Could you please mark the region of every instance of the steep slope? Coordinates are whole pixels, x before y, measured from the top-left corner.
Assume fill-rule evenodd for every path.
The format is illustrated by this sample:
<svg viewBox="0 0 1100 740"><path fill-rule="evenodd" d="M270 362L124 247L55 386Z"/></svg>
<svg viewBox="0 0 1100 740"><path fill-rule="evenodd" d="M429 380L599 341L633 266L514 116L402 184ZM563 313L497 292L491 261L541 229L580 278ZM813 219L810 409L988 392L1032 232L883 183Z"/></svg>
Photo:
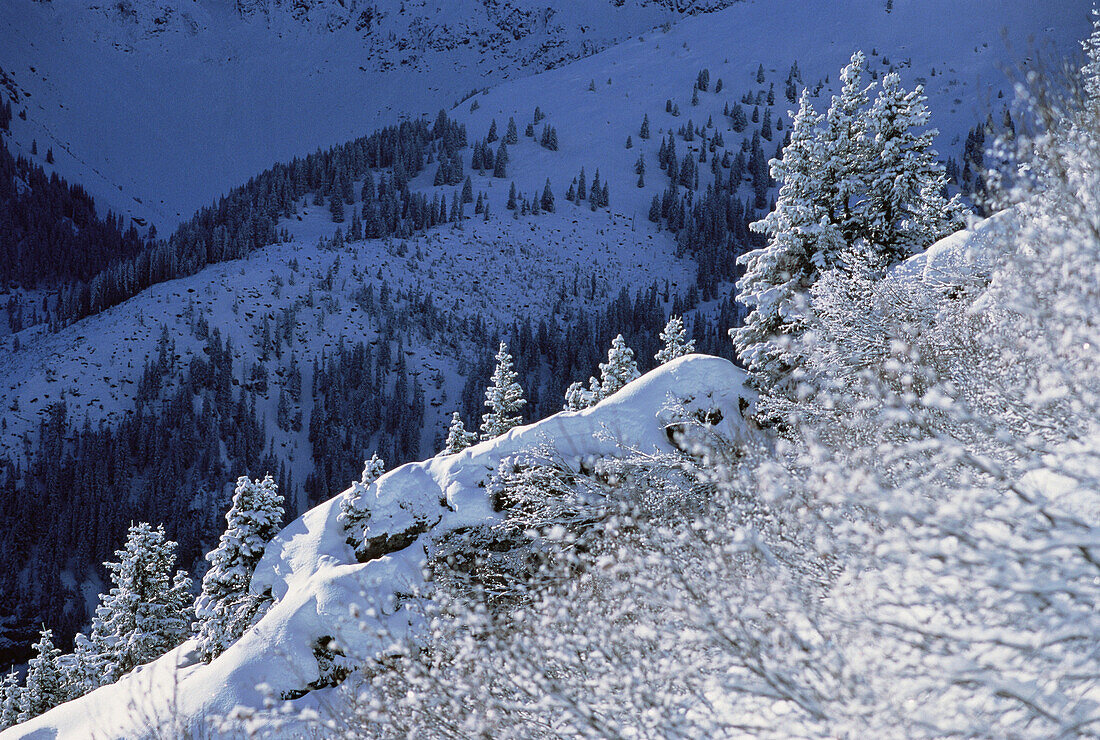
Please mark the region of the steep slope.
<svg viewBox="0 0 1100 740"><path fill-rule="evenodd" d="M357 563L338 518L339 495L292 522L268 545L250 586L256 594L270 589L275 601L264 616L242 639L209 664L198 664L190 642L115 684L103 688L5 732L0 737L122 737L157 728L179 734L227 713L235 707L261 707L265 696L295 695L320 677L314 648L326 638L336 638L348 655L364 661L384 655L391 638L419 628L416 617L400 595L424 591L423 566L429 544L449 531L493 521L496 516L485 486L502 459L539 445L550 445L569 466L634 450L646 453L675 451L667 427L688 418L722 419L712 429L737 443L757 434L743 416L754 396L743 386L744 374L724 359L689 354L634 381L613 396L586 411L561 413L453 455L405 465L379 478L365 494L371 503L370 535L377 538L416 531L413 543L367 562ZM306 694L298 706L312 706L319 698ZM369 614L379 614L380 625L372 623Z"/></svg>

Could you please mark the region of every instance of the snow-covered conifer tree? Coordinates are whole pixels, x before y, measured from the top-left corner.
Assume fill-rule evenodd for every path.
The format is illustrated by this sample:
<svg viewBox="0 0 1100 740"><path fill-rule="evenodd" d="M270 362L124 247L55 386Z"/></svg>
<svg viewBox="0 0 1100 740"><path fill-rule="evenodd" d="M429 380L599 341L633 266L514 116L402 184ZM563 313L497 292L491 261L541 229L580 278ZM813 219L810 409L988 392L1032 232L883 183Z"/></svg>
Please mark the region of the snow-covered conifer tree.
<svg viewBox="0 0 1100 740"><path fill-rule="evenodd" d="M23 722L39 715L68 699L68 689L66 684L64 671L60 663L61 651L54 646L52 630L47 629L40 631L40 641L34 644L35 656L29 661L25 685L20 695L18 722Z"/></svg>
<svg viewBox="0 0 1100 740"><path fill-rule="evenodd" d="M370 460L365 461L360 480L353 482L352 486L341 499L338 520L343 523L345 529L350 529L368 519L370 515L370 510L364 497L369 486L385 472L385 465L383 460L374 452Z"/></svg>
<svg viewBox="0 0 1100 740"><path fill-rule="evenodd" d="M595 395L589 390L584 388L583 384L578 381L571 384L566 390L564 410L571 411L577 411L594 405L596 401Z"/></svg>
<svg viewBox="0 0 1100 740"><path fill-rule="evenodd" d="M267 542L276 534L283 515L283 500L271 475L261 480L252 481L246 476L239 478L231 507L226 516L227 526L216 549L207 554L206 559L212 565L202 581L202 591L195 604L196 630L203 659L209 661L219 654L245 631L265 600L264 596L251 594L248 589L254 568L262 556Z"/></svg>
<svg viewBox="0 0 1100 740"><path fill-rule="evenodd" d="M871 159L869 163L866 196L856 215L865 225L866 235L874 250L884 256L887 263L899 262L961 226L961 206L957 196L949 200L943 196L947 181L945 169L932 145L937 130L916 131L927 124L930 117L923 88L918 85L912 92L901 89L900 78L896 73L888 73L882 78L881 89L869 111L866 132L870 140Z"/></svg>
<svg viewBox="0 0 1100 740"><path fill-rule="evenodd" d="M496 153L494 164L493 173L494 177L503 178L507 176L507 165L509 159L505 142L502 141Z"/></svg>
<svg viewBox="0 0 1100 740"><path fill-rule="evenodd" d="M762 220L752 224L751 229L768 237L766 247L743 254L738 260L746 269L741 285L740 299L750 309L744 325L731 331L734 345L757 384L769 385L779 381L791 368L793 360L782 343L781 337L799 332L802 297L811 285L823 263L820 253L840 249L844 238L831 220L822 199L823 152L818 139L818 127L824 118L810 104L808 91L804 90L782 158L771 162L771 175L781 184L775 209Z"/></svg>
<svg viewBox="0 0 1100 740"><path fill-rule="evenodd" d="M658 364L664 364L679 357L692 353L695 348L694 340L689 340L681 316L671 316L660 336L664 344L662 348L654 357Z"/></svg>
<svg viewBox="0 0 1100 740"><path fill-rule="evenodd" d="M477 441L477 434L466 430L458 411L454 411L451 420L448 430L447 437L443 454L447 455L455 454L472 445Z"/></svg>
<svg viewBox="0 0 1100 740"><path fill-rule="evenodd" d="M626 345L623 335L619 334L614 339L608 353L608 362L600 364L600 391L599 400L606 398L619 390L632 380L641 376L632 349Z"/></svg>
<svg viewBox="0 0 1100 740"><path fill-rule="evenodd" d="M0 730L10 727L18 722L23 688L19 684L19 675L14 669L5 675L0 685Z"/></svg>
<svg viewBox="0 0 1100 740"><path fill-rule="evenodd" d="M864 190L871 166L872 157L867 135L866 109L872 84L863 83L867 72L867 61L862 51L856 51L840 74L842 85L838 95L833 96L830 107L824 118L825 128L819 139L822 149L815 180L817 197L824 199L828 221L839 226L848 245L864 234L863 213L853 211L854 204ZM818 249L823 267L832 267L835 255Z"/></svg>
<svg viewBox="0 0 1100 740"><path fill-rule="evenodd" d="M495 358L496 366L491 381L491 385L486 389L484 405L490 410L482 416L481 438L485 440L494 438L505 433L522 422L521 409L526 404L521 387L518 382L518 374L513 370L512 358L505 343L501 342Z"/></svg>
<svg viewBox="0 0 1100 740"><path fill-rule="evenodd" d="M116 552L117 562L105 562L113 585L109 592L101 595L89 636L78 635L75 643L81 692L114 682L135 667L155 659L180 643L190 635L192 612L191 579L182 571L175 571L177 543L167 539L163 525L155 529L145 522L130 526L125 546Z"/></svg>

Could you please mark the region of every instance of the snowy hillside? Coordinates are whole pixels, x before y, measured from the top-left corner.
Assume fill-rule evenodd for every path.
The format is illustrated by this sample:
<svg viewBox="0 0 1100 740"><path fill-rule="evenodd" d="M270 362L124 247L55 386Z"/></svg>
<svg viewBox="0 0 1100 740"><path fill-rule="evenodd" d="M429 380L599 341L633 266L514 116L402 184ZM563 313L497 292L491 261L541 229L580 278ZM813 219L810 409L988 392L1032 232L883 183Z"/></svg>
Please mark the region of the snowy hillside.
<svg viewBox="0 0 1100 740"><path fill-rule="evenodd" d="M999 92L1009 92L1001 70L1032 56L1032 46L1067 54L1086 29L1088 3L1076 0L1041 3L928 0L899 0L888 14L881 0L855 0L811 5L795 0L753 0L682 20L662 31L649 29L683 17L660 3L560 3L551 12L533 3L374 3L369 6L332 2L239 4L256 11L242 15L221 1L90 4L83 0L13 0L0 6L0 77L18 112L26 109L26 120L13 120L15 143L24 154L36 139L41 157L52 147L60 173L85 185L105 208L136 217L166 233L195 210L272 163L347 139L406 116L431 115L469 93L512 78L484 104L478 121L502 111L528 112L537 104L553 114L564 146L606 152L630 166L629 153L610 154L637 128L643 112L661 110L666 99L678 101L687 119L691 80L703 66L725 80L733 97L746 92L759 63L764 65L782 98L782 75L797 60L807 83L833 75L855 47L881 52L911 80L926 81L947 153L970 126L1000 109ZM529 77L532 73L606 48L629 37L636 38L549 76ZM358 30L347 16L377 8L376 21ZM716 8L726 3L675 3L676 8ZM583 96L591 80L599 83L597 95Z"/></svg>
<svg viewBox="0 0 1100 740"><path fill-rule="evenodd" d="M420 627L404 596L424 591L425 550L446 533L497 519L485 485L503 459L546 444L572 469L631 452L674 452L668 426L690 419L721 420L710 429L737 444L749 442L757 433L745 417L754 395L743 387L743 373L726 360L689 354L634 381L612 397L585 411L562 413L451 455L405 465L382 476L367 489L370 536L383 539L412 531L417 539L408 545L361 563L346 542L347 533L337 518L341 496L337 496L289 524L268 546L251 582L255 594L270 589L275 601L262 619L234 645L208 665L196 662L191 641L120 681L2 733L2 738L40 737L74 738L131 736L162 724L178 734L225 714L236 706L259 707L266 696L297 695L320 678L315 649L324 638L335 638L347 655L366 660L384 655L393 638ZM326 689L307 693L294 703L301 709L325 702Z"/></svg>

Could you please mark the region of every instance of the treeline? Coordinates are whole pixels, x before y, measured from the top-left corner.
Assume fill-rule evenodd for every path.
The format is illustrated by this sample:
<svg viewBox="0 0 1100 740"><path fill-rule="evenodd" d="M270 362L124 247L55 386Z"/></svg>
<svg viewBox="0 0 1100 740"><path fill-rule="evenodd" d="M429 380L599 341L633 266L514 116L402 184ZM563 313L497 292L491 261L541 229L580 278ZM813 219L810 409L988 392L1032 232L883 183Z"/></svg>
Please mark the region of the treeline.
<svg viewBox="0 0 1100 740"><path fill-rule="evenodd" d="M0 136L0 286L34 288L90 280L116 261L129 259L155 245L155 240L143 238L132 225L125 227L123 217L109 213L103 219L97 216L94 200L81 186L68 183L55 172L47 176L43 168L22 156L14 157L9 150L5 138Z"/></svg>
<svg viewBox="0 0 1100 740"><path fill-rule="evenodd" d="M459 150L467 145L465 126L452 122L442 110L432 125L422 119L383 128L367 136L268 169L200 211L166 240L145 242L135 254L120 257L90 279L69 287L60 294L57 314L61 322L71 322L114 306L157 282L190 275L212 263L244 257L252 251L276 242L280 236L276 227L279 218L293 215L299 198L314 192L317 205L337 199L341 206L356 203L353 182L366 180L361 192L363 229L366 237L405 237L430 226L430 201L409 191L408 181L436 160L454 166ZM376 184L369 172L387 169Z"/></svg>
<svg viewBox="0 0 1100 740"><path fill-rule="evenodd" d="M687 322L697 351L734 360L732 347L726 333L728 327L739 325L743 318L743 308L735 302L733 289L712 307L700 308L700 291L694 286L685 296L672 295L667 284L662 288L655 284L632 295L624 288L608 306L593 315L578 312L570 317L559 318L557 313L536 323L528 318L514 324L504 336L490 336L476 344L481 354L471 363L458 408L468 428L474 428L483 411L484 391L494 367L494 352L500 340L506 341L514 356L516 371L528 402L523 411L526 421L537 420L562 410L567 388L572 382L597 374L599 363L606 360L607 348L619 333L635 351L640 369L645 372L657 365L653 358L662 345L658 334L669 315L693 314ZM571 288L574 296L580 295L584 288L576 284Z"/></svg>

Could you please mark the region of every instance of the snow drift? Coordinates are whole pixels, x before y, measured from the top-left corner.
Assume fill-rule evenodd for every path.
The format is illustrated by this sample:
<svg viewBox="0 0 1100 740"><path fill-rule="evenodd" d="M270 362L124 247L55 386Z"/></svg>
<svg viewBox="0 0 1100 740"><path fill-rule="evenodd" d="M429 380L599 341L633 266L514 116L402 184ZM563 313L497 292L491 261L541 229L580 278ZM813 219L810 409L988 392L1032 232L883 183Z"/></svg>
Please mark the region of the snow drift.
<svg viewBox="0 0 1100 740"><path fill-rule="evenodd" d="M435 538L459 528L483 523L496 518L486 486L502 459L539 445L549 445L565 460L622 455L626 451L672 452L670 426L688 416L708 419L719 433L736 442L755 434L745 417L753 399L742 371L724 359L689 354L640 377L592 408L577 412L563 412L454 454L402 466L378 478L365 493L372 508L366 536L390 544L392 552L358 563L338 516L339 495L292 522L268 544L250 585L256 594L269 590L274 601L267 613L236 643L208 665L200 663L192 641L120 680L0 734L1 738L42 738L129 737L158 727L180 735L236 708L262 708L266 697L299 696L321 676L314 649L332 637L352 656L383 655L392 637L418 628L415 614L403 606L398 595L424 589L425 547ZM384 629L363 629L369 618Z"/></svg>

